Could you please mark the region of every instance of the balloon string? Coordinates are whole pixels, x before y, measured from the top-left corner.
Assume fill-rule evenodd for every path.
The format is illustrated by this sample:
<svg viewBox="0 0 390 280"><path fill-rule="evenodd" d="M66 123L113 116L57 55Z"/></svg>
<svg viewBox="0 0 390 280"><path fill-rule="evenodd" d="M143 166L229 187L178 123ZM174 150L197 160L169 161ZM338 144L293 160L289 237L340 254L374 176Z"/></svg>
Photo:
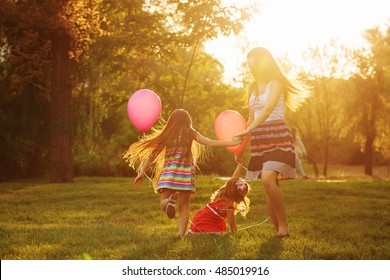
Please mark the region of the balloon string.
<svg viewBox="0 0 390 280"><path fill-rule="evenodd" d="M237 231L242 230L248 229L253 227L256 226L263 224L269 220L270 218L270 216L263 221L259 223L245 227L237 229Z"/></svg>
<svg viewBox="0 0 390 280"><path fill-rule="evenodd" d="M149 182L148 186L152 188L153 188L153 181L144 171L143 174L152 184L152 185L151 187Z"/></svg>
<svg viewBox="0 0 390 280"><path fill-rule="evenodd" d="M263 221L259 223L245 227L237 229L237 231L242 230L248 229L253 227L256 226L263 224L269 220L270 218L270 216ZM243 169L244 168L247 172L249 170L243 165L241 165Z"/></svg>
<svg viewBox="0 0 390 280"><path fill-rule="evenodd" d="M267 222L270 218L270 216L268 217L263 221L259 223L255 224L245 227L237 229L237 231L248 229L253 227L261 225ZM195 233L209 233L207 232L201 231L190 219L189 222L199 231Z"/></svg>
<svg viewBox="0 0 390 280"><path fill-rule="evenodd" d="M148 180L149 178L149 182L150 181L153 183L152 179L144 172L143 171L144 176L146 176Z"/></svg>

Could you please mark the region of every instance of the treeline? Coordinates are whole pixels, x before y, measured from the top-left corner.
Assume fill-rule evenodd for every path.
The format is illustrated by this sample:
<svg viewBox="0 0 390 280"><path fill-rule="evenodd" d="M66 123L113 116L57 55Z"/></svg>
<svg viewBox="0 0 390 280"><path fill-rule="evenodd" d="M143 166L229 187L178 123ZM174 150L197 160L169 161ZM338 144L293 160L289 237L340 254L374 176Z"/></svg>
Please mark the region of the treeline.
<svg viewBox="0 0 390 280"><path fill-rule="evenodd" d="M248 82L248 72L242 75L243 88L235 88L222 82L223 67L216 59L204 52L203 43L221 34L238 33L255 10L255 6L240 8L223 6L220 0L202 1L186 1L120 0L116 1L100 0L17 1L5 0L0 5L0 179L7 179L44 176L55 182L69 182L77 175L126 176L134 174L122 160L122 152L141 135L127 118L126 105L131 94L140 88L148 88L159 94L163 105L162 118L166 118L174 108L185 108L190 112L196 129L214 139L213 124L218 113L227 109L235 109L247 117L247 108L243 107L242 95ZM299 128L313 164L324 163L366 164L366 173L370 174L373 163L382 164L389 161L389 39L389 31L372 30L367 32L371 49L355 51L343 50L342 54L354 68L354 74L347 79L335 76L336 70L312 73L310 69L300 69L301 77L313 86L313 97L300 111L288 115L289 123ZM225 149L213 149L213 157L200 166L203 173L230 174L234 167L233 155ZM327 54L325 49L308 50L308 60L313 61L313 69L318 69L324 59L337 56ZM326 174L326 167L320 173Z"/></svg>
<svg viewBox="0 0 390 280"><path fill-rule="evenodd" d="M329 163L354 164L364 165L364 174L372 175L373 164L380 165L390 164L390 144L389 140L390 128L390 26L384 33L378 28L367 30L364 35L369 47L353 50L332 42L325 46L312 48L306 51L305 64L310 66L300 72L302 77L308 80L313 89L313 96L300 111L292 115L290 123L296 125L300 130L308 150L308 159L313 164L315 173L326 176ZM318 162L323 166L321 171L317 166Z"/></svg>

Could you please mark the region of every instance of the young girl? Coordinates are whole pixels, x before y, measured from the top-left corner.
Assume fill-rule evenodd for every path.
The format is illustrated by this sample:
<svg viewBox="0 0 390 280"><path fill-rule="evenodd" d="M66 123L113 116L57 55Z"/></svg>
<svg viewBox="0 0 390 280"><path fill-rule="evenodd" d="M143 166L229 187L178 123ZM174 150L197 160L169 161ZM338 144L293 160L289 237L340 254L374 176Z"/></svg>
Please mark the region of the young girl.
<svg viewBox="0 0 390 280"><path fill-rule="evenodd" d="M189 218L189 209L190 195L195 192L195 169L198 160L203 158L206 154L205 146L218 147L234 146L242 142L238 137L234 137L231 141L224 140L222 141L209 139L192 128L192 121L188 112L182 109L176 109L170 116L166 124L159 129L155 130L152 134L131 145L124 155L130 166L134 168L136 163L140 160L141 164L138 168L138 174L134 182L135 186L139 186L143 181L145 172L147 171L152 163L156 163L153 173L153 186L161 195L160 208L167 213L168 218L174 218L176 210L175 203L179 199L179 210L180 214L178 218L179 234L181 237L185 235Z"/></svg>
<svg viewBox="0 0 390 280"><path fill-rule="evenodd" d="M249 186L245 181L238 177L233 177L223 186L212 195L209 203L202 209L196 213L192 222L190 230L188 230L187 234L208 233L217 233L221 234L226 232L226 226L225 219L227 219L229 223L231 232L235 232L237 230L234 215L239 212L244 216L248 213L250 201L246 196L249 190Z"/></svg>

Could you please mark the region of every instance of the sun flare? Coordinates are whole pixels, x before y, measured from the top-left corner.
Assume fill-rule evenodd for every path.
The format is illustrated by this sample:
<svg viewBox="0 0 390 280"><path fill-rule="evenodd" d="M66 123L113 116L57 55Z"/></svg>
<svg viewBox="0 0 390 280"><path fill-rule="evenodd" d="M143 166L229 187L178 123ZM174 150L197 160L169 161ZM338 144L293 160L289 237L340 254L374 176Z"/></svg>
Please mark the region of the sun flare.
<svg viewBox="0 0 390 280"><path fill-rule="evenodd" d="M224 78L226 82L235 85L234 79L240 71L239 69L245 61L246 53L255 46L263 46L270 50L276 58L287 57L292 63L305 67L305 62L302 55L309 47L326 45L333 41L340 45L344 45L349 48L359 48L366 44L363 35L363 31L377 26L384 27L389 23L390 15L386 1L380 0L320 0L316 1L308 0L267 0L259 1L249 0L245 1L231 0L225 0L226 4L241 4L259 3L259 12L254 15L252 20L246 23L244 29L238 36L220 37L206 43L205 50L221 61L225 68Z"/></svg>

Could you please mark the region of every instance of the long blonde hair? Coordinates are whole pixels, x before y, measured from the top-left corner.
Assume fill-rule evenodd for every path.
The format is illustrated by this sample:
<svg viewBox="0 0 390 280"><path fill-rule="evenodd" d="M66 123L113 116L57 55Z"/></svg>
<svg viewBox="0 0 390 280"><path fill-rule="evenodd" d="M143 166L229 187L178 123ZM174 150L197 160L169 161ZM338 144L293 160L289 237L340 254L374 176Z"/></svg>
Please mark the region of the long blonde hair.
<svg viewBox="0 0 390 280"><path fill-rule="evenodd" d="M267 81L275 80L279 81L282 85L284 89L284 93L287 107L293 111L295 111L301 107L305 101L311 94L309 87L295 80L287 78L285 74L281 70L274 58L271 54L267 49L261 47L257 47L250 51L247 56L248 61L252 60L253 64L255 65L260 62L264 62L265 61L267 69L266 70L266 77L257 74L255 69L251 69L254 80L250 85L248 89L247 94L245 98L247 103L249 102L249 98L252 92L254 91L256 95L259 95L257 81Z"/></svg>
<svg viewBox="0 0 390 280"><path fill-rule="evenodd" d="M153 186L155 190L164 164L165 154L168 149L175 153L180 150L182 157L188 157L192 159L195 166L207 156L207 148L195 141L194 140L196 131L192 127L192 121L188 112L183 109L176 109L170 115L165 125L162 121L156 128L152 128L152 133L148 136L141 139L137 142L132 144L127 151L124 152L123 156L131 168L137 169L139 173L142 166L142 163L136 168L136 165L152 157L156 159L152 162L156 164L152 172L153 182Z"/></svg>
<svg viewBox="0 0 390 280"><path fill-rule="evenodd" d="M242 179L238 177L234 177L229 180L219 189L211 195L211 202L215 202L219 200L225 199L236 208L235 214L239 212L244 218L249 211L250 199L246 196L250 188L248 184ZM238 189L236 184L238 180L243 181L247 189L246 193Z"/></svg>

